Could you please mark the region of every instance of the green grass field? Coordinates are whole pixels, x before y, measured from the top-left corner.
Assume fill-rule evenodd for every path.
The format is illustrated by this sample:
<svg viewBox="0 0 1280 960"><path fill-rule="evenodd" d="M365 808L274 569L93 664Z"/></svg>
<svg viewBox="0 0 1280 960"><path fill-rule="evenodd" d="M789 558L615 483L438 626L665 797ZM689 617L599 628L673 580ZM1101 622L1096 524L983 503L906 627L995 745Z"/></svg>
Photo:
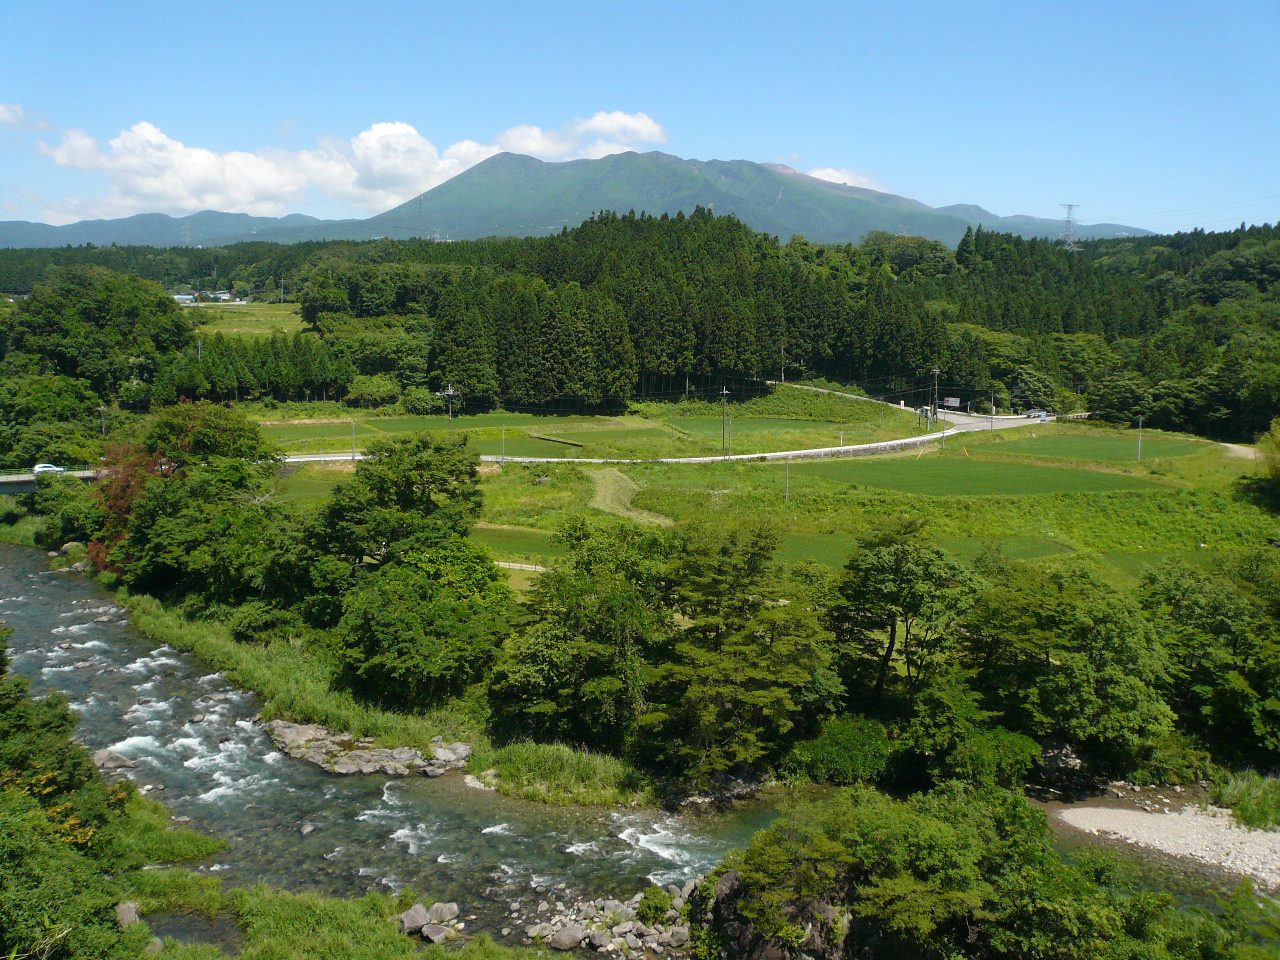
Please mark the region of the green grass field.
<svg viewBox="0 0 1280 960"><path fill-rule="evenodd" d="M993 447L1002 453L1036 457L1048 457L1109 463L1137 463L1137 440L1136 431L1117 434L1113 431L1111 435L1088 434L1074 435L1064 434L1019 438ZM1213 445L1208 442L1170 437L1151 431L1143 438L1142 451L1143 462L1149 463L1163 458L1187 456L1202 452Z"/></svg>
<svg viewBox="0 0 1280 960"><path fill-rule="evenodd" d="M221 333L225 335L269 335L278 331L291 334L305 329L297 304L248 303L244 304L198 304L182 307L184 313L196 323L198 332L204 334Z"/></svg>
<svg viewBox="0 0 1280 960"><path fill-rule="evenodd" d="M732 434L732 453L748 454L868 443L914 435L920 431L915 415L884 405L790 390L730 405L725 419L718 405L695 401L687 403L634 403L630 413L619 415L541 415L500 411L455 416L451 429L468 437L479 454L495 456L606 459L653 459L720 455L723 435ZM351 450L353 422L358 451L374 438L426 430L441 436L451 427L448 415L417 416L346 408L339 403L321 403L291 403L270 408L260 404L245 405L245 412L260 422L264 434L286 454L345 452Z"/></svg>
<svg viewBox="0 0 1280 960"><path fill-rule="evenodd" d="M1280 536L1280 522L1243 496L1237 481L1253 469L1253 462L1231 457L1219 444L1148 431L1141 465L1121 460L1135 434L1082 424L1035 424L1013 431L965 434L946 447L893 456L793 462L790 467L776 462L596 466L554 463L493 465L484 477L484 523L473 536L502 560L545 564L561 552L548 535L566 516L577 513L614 515L644 523L703 522L726 525L767 520L780 532L779 559L788 564L811 558L831 567L843 565L859 533L888 518L924 519L936 541L963 560L971 560L988 542L998 545L1010 558L1089 567L1117 584L1133 584L1148 567L1175 556L1203 566ZM670 441L670 427L638 416L538 418L525 414L488 414L456 422L488 453L507 425L507 453L551 447L563 456L590 455L605 445ZM351 468L343 464L329 467L307 466L281 482L281 496L310 500L325 496ZM443 417L364 418L357 423L357 438L447 424ZM826 430L830 424L751 418L757 437L786 436L794 429ZM323 437L333 424L292 424L278 428L297 444ZM718 423L692 414L674 419L676 430L718 436ZM531 432L585 444L580 448L529 437ZM350 422L336 442L350 445Z"/></svg>

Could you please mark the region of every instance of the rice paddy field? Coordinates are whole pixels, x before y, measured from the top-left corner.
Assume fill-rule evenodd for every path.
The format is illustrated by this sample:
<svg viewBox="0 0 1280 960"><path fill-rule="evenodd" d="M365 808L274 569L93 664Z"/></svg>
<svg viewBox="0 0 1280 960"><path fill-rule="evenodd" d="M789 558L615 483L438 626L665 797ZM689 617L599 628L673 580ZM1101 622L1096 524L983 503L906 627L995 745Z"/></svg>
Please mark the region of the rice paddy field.
<svg viewBox="0 0 1280 960"><path fill-rule="evenodd" d="M587 514L662 525L771 523L780 534L779 560L788 565L810 560L833 568L844 564L860 532L888 518L923 518L939 544L966 562L987 546L997 546L1013 559L1091 570L1120 586L1135 583L1147 568L1175 556L1205 566L1280 538L1280 522L1250 499L1242 482L1254 465L1207 440L1145 431L1142 462L1136 461L1136 433L1078 423L1034 424L1010 430L971 433L952 438L944 451L934 445L906 454L816 461L593 465L565 463L484 465L484 519L472 535L499 560L550 565L562 551L551 535L566 515ZM508 452L561 442L581 443L570 456L596 455L604 446L649 443L664 427L652 417L563 418L550 427L545 417L532 424L522 414L490 414L490 421L469 426L483 452L495 418L506 417ZM306 466L282 482L281 495L314 500L324 496L352 467L348 464ZM790 427L739 421L757 440L829 429L830 420ZM358 421L358 437L376 435L387 421ZM393 427L435 423L436 418L395 418ZM673 417L677 429L696 436L700 427ZM310 425L294 425L295 437L305 437ZM518 583L527 584L532 575L522 572Z"/></svg>
<svg viewBox="0 0 1280 960"><path fill-rule="evenodd" d="M339 417L337 404L316 405L317 416L307 416L306 405L291 405L288 417L273 418L270 411L257 411L264 435L275 442L284 454L327 453L361 450L374 438L426 431L443 437L451 431L466 436L474 449L484 455L517 457L650 459L756 453L869 443L915 435L920 430L915 414L865 400L841 399L835 402L816 395L812 410L791 402L772 411L765 404L754 404L748 417L731 404L727 416L706 411L708 404L642 404L630 413L614 416L561 416L511 412L495 412L455 416L451 423L448 415L412 416L375 416L356 410Z"/></svg>

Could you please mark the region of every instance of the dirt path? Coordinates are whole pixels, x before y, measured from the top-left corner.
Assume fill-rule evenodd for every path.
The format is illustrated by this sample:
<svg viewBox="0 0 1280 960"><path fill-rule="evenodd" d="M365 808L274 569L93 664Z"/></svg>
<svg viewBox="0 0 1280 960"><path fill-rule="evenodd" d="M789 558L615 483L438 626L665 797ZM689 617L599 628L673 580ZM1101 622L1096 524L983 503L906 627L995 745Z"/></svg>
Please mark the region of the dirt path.
<svg viewBox="0 0 1280 960"><path fill-rule="evenodd" d="M1248 459L1256 459L1257 455L1256 448L1247 445L1228 443L1222 443L1221 445L1230 455L1241 458Z"/></svg>
<svg viewBox="0 0 1280 960"><path fill-rule="evenodd" d="M632 506L632 499L640 489L636 482L616 468L607 468L591 472L591 477L595 486L595 493L590 503L590 507L606 512L632 519L642 523L669 527L673 525L672 519L660 514L640 509Z"/></svg>

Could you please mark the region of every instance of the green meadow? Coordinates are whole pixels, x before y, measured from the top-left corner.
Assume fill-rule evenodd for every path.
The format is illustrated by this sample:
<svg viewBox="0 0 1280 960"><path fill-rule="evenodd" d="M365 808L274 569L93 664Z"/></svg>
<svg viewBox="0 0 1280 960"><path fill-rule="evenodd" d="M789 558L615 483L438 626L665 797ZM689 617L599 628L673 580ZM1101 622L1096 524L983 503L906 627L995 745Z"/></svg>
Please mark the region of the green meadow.
<svg viewBox="0 0 1280 960"><path fill-rule="evenodd" d="M240 336L268 336L277 332L292 333L307 329L300 315L298 303L266 303L220 304L209 303L183 306L184 314L196 323L198 333L211 335L215 333Z"/></svg>
<svg viewBox="0 0 1280 960"><path fill-rule="evenodd" d="M843 565L860 532L888 518L924 519L940 544L966 562L991 545L1015 559L1088 567L1116 584L1133 584L1148 567L1175 556L1205 566L1280 536L1276 519L1250 501L1239 482L1252 471L1252 463L1209 441L1145 431L1142 463L1124 461L1125 450L1136 450L1136 433L1068 422L962 435L948 442L897 455L786 462L742 461L695 464L484 464L485 508L473 536L499 560L547 565L562 551L551 535L563 519L572 514L611 515L645 523L772 523L780 533L779 559L788 565L810 560L832 567ZM635 443L652 439L656 429L635 415L610 418L562 418L552 427L543 418L532 428L523 414L485 414L467 428L485 453L495 419L506 421L508 455L543 444L563 447L568 456L585 456L619 432ZM281 480L280 496L302 500L323 498L352 469L349 463L305 465ZM401 417L357 421L357 438L418 427L436 428L440 418ZM287 428L297 439L322 434L327 424L296 424ZM673 417L677 431L697 426L698 416ZM756 436L790 435L766 422ZM584 445L575 447L529 436L528 432Z"/></svg>

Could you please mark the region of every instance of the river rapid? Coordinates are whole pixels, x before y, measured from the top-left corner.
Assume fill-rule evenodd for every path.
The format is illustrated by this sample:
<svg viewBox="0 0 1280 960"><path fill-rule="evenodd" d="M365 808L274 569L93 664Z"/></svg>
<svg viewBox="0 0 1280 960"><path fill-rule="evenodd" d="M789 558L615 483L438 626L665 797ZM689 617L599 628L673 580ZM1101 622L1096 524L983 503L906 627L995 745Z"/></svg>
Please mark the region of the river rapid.
<svg viewBox="0 0 1280 960"><path fill-rule="evenodd" d="M150 641L133 628L110 594L78 574L48 571L46 559L36 551L0 544L0 621L15 630L8 642L14 671L30 677L35 693L62 692L80 718L76 736L90 751L108 747L136 763L127 774L195 828L219 835L228 846L214 858L195 867L237 885L265 882L294 891L311 890L338 897L413 887L430 900L453 900L478 919L471 929L501 928L509 902L564 883L570 896L626 898L651 882L676 883L708 870L777 816L772 802L763 798L735 805L730 813L674 815L655 810L619 812L559 808L517 800L465 786L460 775L393 780L377 776L335 776L278 752L255 718L259 708L255 695L239 690L183 652Z"/></svg>

